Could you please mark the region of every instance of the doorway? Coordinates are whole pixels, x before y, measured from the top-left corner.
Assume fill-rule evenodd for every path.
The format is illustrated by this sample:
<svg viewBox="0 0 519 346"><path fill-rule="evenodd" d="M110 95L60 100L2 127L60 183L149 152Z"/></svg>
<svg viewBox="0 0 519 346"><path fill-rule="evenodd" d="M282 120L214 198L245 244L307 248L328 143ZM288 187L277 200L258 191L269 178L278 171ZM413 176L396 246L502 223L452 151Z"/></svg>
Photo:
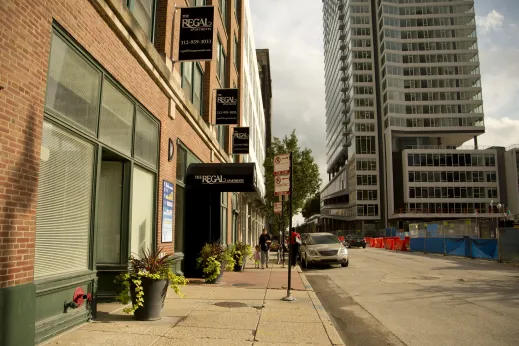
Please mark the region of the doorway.
<svg viewBox="0 0 519 346"><path fill-rule="evenodd" d="M100 166L97 215L96 222L96 231L95 263L98 274L98 299L112 297L117 293L117 288L113 282L116 275L127 267L128 248L122 244L128 244L129 216L129 205L131 163L122 157L108 150L103 149L101 162Z"/></svg>

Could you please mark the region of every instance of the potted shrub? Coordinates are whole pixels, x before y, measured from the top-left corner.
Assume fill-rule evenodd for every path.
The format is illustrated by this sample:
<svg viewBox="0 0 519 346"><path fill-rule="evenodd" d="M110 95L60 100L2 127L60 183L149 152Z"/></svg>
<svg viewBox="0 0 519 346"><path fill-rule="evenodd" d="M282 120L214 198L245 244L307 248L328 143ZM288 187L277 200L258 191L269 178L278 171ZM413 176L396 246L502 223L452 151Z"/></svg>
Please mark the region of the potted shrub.
<svg viewBox="0 0 519 346"><path fill-rule="evenodd" d="M240 272L244 271L245 265L247 259L252 253L251 246L240 242L239 242L234 245L233 245L231 249L231 253L235 261L234 270L234 271L239 272Z"/></svg>
<svg viewBox="0 0 519 346"><path fill-rule="evenodd" d="M132 305L122 310L127 313L134 313L135 319L147 321L160 319L162 310L166 296L168 285L172 288L176 294L181 296L180 287L186 285L188 281L183 276L175 275L172 271L172 267L174 259L172 254L162 254L162 249L153 250L144 250L142 259L133 256L130 258L129 271L118 275L115 282L122 285L122 290L116 299L122 303L127 304L131 301Z"/></svg>
<svg viewBox="0 0 519 346"><path fill-rule="evenodd" d="M211 244L205 244L201 251L197 261L197 267L202 270L206 283L217 283L221 281L224 270L233 270L235 262L231 254L230 248L225 248L222 244L216 243Z"/></svg>

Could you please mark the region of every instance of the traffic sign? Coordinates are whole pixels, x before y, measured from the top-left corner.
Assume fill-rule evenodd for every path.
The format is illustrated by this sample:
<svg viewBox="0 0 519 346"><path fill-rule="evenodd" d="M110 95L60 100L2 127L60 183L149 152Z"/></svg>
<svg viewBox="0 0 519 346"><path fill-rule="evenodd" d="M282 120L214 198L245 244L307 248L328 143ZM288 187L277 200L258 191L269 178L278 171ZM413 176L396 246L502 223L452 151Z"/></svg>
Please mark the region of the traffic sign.
<svg viewBox="0 0 519 346"><path fill-rule="evenodd" d="M290 154L279 154L281 155L276 155L274 158L274 174L275 176L280 175L286 175L290 173Z"/></svg>
<svg viewBox="0 0 519 346"><path fill-rule="evenodd" d="M290 176L288 175L279 175L274 177L275 183L274 189L274 193L276 196L281 195L288 195L290 192Z"/></svg>
<svg viewBox="0 0 519 346"><path fill-rule="evenodd" d="M282 202L275 202L274 205L274 213L277 214L281 214L282 212Z"/></svg>

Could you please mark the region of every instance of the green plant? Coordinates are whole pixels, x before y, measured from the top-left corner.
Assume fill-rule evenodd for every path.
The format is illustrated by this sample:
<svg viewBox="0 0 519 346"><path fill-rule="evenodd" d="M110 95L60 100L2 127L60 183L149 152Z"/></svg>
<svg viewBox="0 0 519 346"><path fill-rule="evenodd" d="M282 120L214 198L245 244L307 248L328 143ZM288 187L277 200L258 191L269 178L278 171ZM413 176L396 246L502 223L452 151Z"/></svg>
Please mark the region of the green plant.
<svg viewBox="0 0 519 346"><path fill-rule="evenodd" d="M218 276L221 272L221 262L217 261L215 257L212 256L208 258L206 263L203 269L203 271L205 275L205 281L208 282L214 281Z"/></svg>
<svg viewBox="0 0 519 346"><path fill-rule="evenodd" d="M202 270L206 282L210 282L215 280L221 272L221 264L224 263L226 270L233 270L235 263L235 261L231 252L231 247L226 248L225 246L219 243L215 242L210 244L205 244L200 252L199 256L197 259L197 267ZM218 270L215 269L218 267Z"/></svg>
<svg viewBox="0 0 519 346"><path fill-rule="evenodd" d="M244 259L248 258L252 253L252 250L250 245L244 244L240 242L236 243L230 247L230 251L232 255L235 262L236 263L240 266L242 266L244 262Z"/></svg>
<svg viewBox="0 0 519 346"><path fill-rule="evenodd" d="M162 254L162 248L154 251L150 250L144 250L142 258L130 256L129 271L119 274L116 278L115 283L120 284L122 288L116 299L124 304L128 304L131 300L131 283L135 286L136 301L131 307L127 307L123 311L127 313L133 312L144 305L144 292L142 286L142 279L145 278L153 280L167 280L169 285L177 295L183 296L180 290L180 286L185 286L189 281L182 276L179 276L173 273L171 269L173 262L173 254Z"/></svg>

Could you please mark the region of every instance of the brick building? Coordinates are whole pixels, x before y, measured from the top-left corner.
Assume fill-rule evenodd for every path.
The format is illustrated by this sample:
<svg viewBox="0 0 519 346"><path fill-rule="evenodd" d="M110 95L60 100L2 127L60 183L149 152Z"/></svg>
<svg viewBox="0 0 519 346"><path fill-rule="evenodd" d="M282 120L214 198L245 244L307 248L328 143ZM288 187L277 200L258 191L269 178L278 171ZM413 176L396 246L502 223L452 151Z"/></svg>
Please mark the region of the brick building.
<svg viewBox="0 0 519 346"><path fill-rule="evenodd" d="M212 195L210 208L219 211L210 224L194 223L187 193L190 163L252 162L250 157L231 156L230 127L214 126L214 90L220 88L242 88L243 15L249 0L88 0L35 2L27 0L5 0L0 3L0 327L0 345L32 345L95 316L97 300L114 295L113 278L119 272L126 269L129 253L140 253L144 248L158 246L179 256L179 272L187 260L192 262L196 255L189 241L193 237L230 243L240 239L255 243L251 231L263 227L263 218L253 208L262 199L261 192L227 191ZM174 20L176 7L212 5L216 8L213 61L182 63L171 61L178 53L178 21ZM162 192L164 180L174 186L174 216L172 241L162 235ZM92 295L93 301L64 313L63 302L70 302L77 287ZM206 220L205 211L196 211L197 219ZM208 231L198 236L196 227L209 227Z"/></svg>

